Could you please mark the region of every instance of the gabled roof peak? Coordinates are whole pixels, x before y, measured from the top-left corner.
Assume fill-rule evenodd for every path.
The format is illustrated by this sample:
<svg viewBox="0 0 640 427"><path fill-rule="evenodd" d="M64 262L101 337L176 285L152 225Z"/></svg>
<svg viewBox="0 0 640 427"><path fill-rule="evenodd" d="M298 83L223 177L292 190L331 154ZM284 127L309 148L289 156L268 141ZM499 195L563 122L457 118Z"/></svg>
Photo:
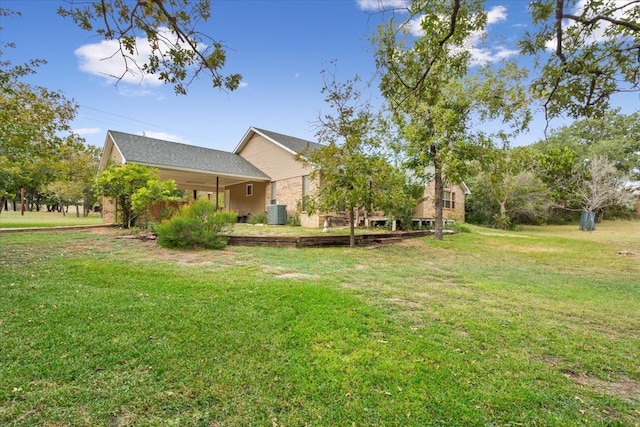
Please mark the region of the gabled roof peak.
<svg viewBox="0 0 640 427"><path fill-rule="evenodd" d="M255 127L250 127L234 150L234 153L238 154L253 136L254 134L258 134L284 149L295 155L300 153L308 149L313 150L323 147L319 143L288 135Z"/></svg>

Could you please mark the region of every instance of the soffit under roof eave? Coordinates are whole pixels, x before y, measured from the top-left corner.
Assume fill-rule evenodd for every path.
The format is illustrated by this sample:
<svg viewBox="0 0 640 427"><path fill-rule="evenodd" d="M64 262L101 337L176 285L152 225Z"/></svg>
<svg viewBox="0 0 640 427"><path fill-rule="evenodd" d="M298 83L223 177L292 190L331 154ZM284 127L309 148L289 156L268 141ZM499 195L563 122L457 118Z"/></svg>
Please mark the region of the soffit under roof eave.
<svg viewBox="0 0 640 427"><path fill-rule="evenodd" d="M245 179L259 181L271 181L270 177L264 176L263 177L257 176L245 175L222 172L218 172L202 170L186 168L172 167L168 167L165 165L155 164L147 162L135 162L135 163L164 170L168 171L173 170L183 172L193 173L197 173L216 176L223 176L241 179Z"/></svg>

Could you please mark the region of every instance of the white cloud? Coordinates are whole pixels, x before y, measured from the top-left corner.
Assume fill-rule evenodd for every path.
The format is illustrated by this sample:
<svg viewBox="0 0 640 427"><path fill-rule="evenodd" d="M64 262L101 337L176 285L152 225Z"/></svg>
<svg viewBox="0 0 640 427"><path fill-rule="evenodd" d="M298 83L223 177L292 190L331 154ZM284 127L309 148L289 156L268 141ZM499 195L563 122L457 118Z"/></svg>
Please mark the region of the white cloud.
<svg viewBox="0 0 640 427"><path fill-rule="evenodd" d="M245 81L241 81L239 85L239 88L245 88L249 86L249 83Z"/></svg>
<svg viewBox="0 0 640 427"><path fill-rule="evenodd" d="M515 49L510 49L503 45L499 45L483 46L486 33L492 25L507 21L507 7L499 5L493 7L487 11L487 24L484 32L476 32L467 40L466 49L471 53L471 63L475 65L482 65L501 61L509 58L518 55L519 51Z"/></svg>
<svg viewBox="0 0 640 427"><path fill-rule="evenodd" d="M497 47L488 48L470 47L468 49L471 54L471 63L474 65L483 65L498 62L509 58L518 55L519 51L514 49L510 49L504 46L495 46Z"/></svg>
<svg viewBox="0 0 640 427"><path fill-rule="evenodd" d="M80 128L76 129L73 129L73 133L80 135L87 135L98 134L102 132L103 131L99 128Z"/></svg>
<svg viewBox="0 0 640 427"><path fill-rule="evenodd" d="M140 69L147 63L152 50L147 38L136 37L136 50L132 56L125 52L127 59L122 57L118 40L104 40L98 43L86 44L73 51L79 60L79 69L84 72L101 77L110 83L115 83L120 77L120 83L142 86L142 88L157 87L165 83L155 75L146 73ZM166 26L157 29L160 40L172 40L176 38ZM129 91L129 96L144 96L149 95L149 91ZM198 43L198 51L206 51L206 45ZM164 43L159 42L160 51L165 51L167 47Z"/></svg>
<svg viewBox="0 0 640 427"><path fill-rule="evenodd" d="M101 77L110 83L114 83L118 77L122 76L121 82L126 83L144 86L158 86L163 83L155 76L143 73L135 64L141 67L146 61L151 51L146 39L136 38L138 49L137 54L133 56L128 64L118 51L119 45L116 40L105 40L98 43L84 45L73 51L79 60L79 69L86 73Z"/></svg>
<svg viewBox="0 0 640 427"><path fill-rule="evenodd" d="M412 36L419 37L420 37L425 34L424 33L423 28L422 30L421 23L424 17L418 17L411 20L406 24L406 28Z"/></svg>
<svg viewBox="0 0 640 427"><path fill-rule="evenodd" d="M139 135L157 139L182 143L189 144L189 140L185 139L185 138L178 135L172 134L166 132L145 130L140 132L139 131Z"/></svg>
<svg viewBox="0 0 640 427"><path fill-rule="evenodd" d="M393 9L406 8L410 6L411 2L410 0L357 0L358 7L364 11L373 12L377 12L385 10Z"/></svg>
<svg viewBox="0 0 640 427"><path fill-rule="evenodd" d="M487 13L487 24L490 25L495 23L502 22L506 21L507 17L507 7L499 5L491 8Z"/></svg>
<svg viewBox="0 0 640 427"><path fill-rule="evenodd" d="M519 54L518 50L508 48L501 45L487 47L483 46L485 31L477 31L466 40L464 49L471 53L471 63L475 65L486 64L500 61ZM503 6L493 6L487 13L487 25L485 30L488 30L490 26L507 20L507 8ZM421 27L421 22L422 18L415 18L406 25L410 34L416 37L424 36L424 31Z"/></svg>

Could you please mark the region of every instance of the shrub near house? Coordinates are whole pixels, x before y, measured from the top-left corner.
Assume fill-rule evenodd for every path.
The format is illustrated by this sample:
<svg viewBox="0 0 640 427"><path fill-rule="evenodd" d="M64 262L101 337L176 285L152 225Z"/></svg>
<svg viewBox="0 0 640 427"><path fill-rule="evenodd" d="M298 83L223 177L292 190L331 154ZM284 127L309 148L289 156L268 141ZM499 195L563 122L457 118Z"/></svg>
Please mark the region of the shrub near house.
<svg viewBox="0 0 640 427"><path fill-rule="evenodd" d="M230 232L237 221L236 213L229 212L217 212L214 205L209 201L201 199L189 205L180 208L176 214L170 219L157 226L158 242L162 246L170 248L191 248L222 249L227 245L227 237L223 235Z"/></svg>

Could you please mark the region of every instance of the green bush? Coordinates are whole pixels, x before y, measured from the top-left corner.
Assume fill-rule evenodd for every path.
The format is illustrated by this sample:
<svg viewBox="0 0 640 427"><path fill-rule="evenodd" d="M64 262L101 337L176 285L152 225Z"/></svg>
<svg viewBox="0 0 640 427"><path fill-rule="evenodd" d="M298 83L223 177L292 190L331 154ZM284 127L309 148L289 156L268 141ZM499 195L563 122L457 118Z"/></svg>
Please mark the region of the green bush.
<svg viewBox="0 0 640 427"><path fill-rule="evenodd" d="M286 221L286 225L291 226L301 226L300 214L296 211L293 215L289 216Z"/></svg>
<svg viewBox="0 0 640 427"><path fill-rule="evenodd" d="M236 214L229 212L216 212L215 207L212 203L206 200L199 200L189 205L181 208L171 219L160 224L156 228L158 242L161 246L171 248L194 248L221 249L225 247L228 239L223 234L230 232L237 220Z"/></svg>
<svg viewBox="0 0 640 427"><path fill-rule="evenodd" d="M249 218L249 223L252 224L266 224L267 222L267 216L266 212L261 212L254 215Z"/></svg>

